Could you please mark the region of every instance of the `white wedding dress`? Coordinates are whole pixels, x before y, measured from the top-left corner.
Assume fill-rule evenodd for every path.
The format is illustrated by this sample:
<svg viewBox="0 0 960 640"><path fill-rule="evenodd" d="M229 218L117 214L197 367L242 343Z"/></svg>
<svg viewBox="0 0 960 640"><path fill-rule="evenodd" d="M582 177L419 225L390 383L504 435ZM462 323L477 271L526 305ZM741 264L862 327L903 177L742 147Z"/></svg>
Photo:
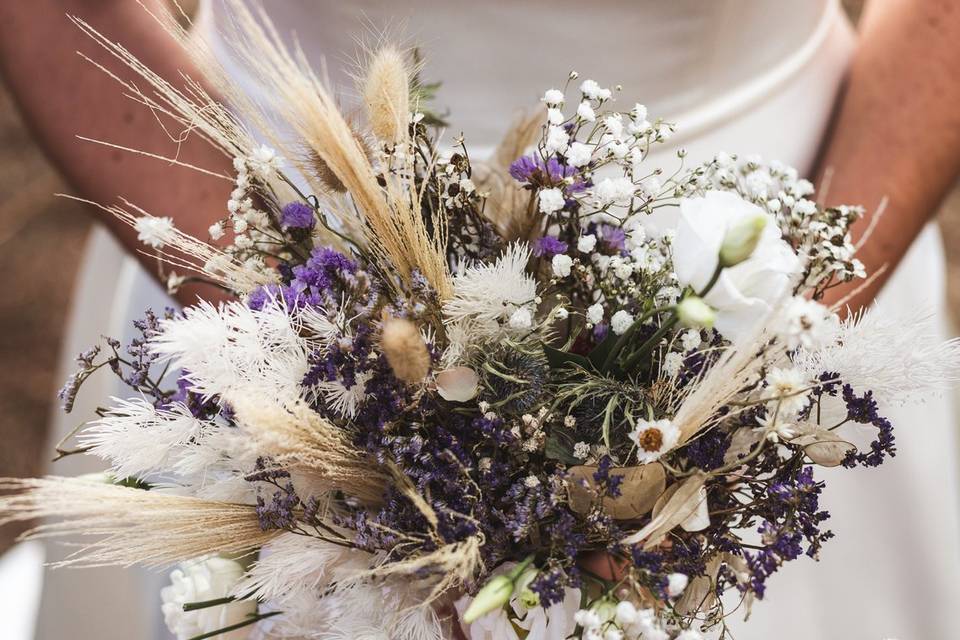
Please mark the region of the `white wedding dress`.
<svg viewBox="0 0 960 640"><path fill-rule="evenodd" d="M355 92L349 79L359 40L386 27L425 54L424 80L444 82L435 105L450 109L451 137L462 130L475 157L492 147L517 109L533 104L546 88L563 85L571 69L609 86L623 85L616 99L626 110L636 102L646 103L652 115L677 123L677 134L650 162L674 169L677 149L684 146L693 162L719 151L763 155L809 172L856 40L837 0L597 0L487 0L478 3L455 0L352 0L286 0L264 3L281 33L294 34L315 66L324 62L334 88L341 90L348 106ZM960 528L955 421L950 397L941 397L893 412L900 453L878 469L820 471L829 484L823 500L838 538L826 544L819 564L805 557L789 564L770 580L767 600L758 603L748 624L736 613L731 624L736 640L865 639L938 640L956 637L953 607L960 602ZM882 294L879 305L891 312L927 309L946 338L943 258L938 232L932 225L922 233ZM217 30L230 28L221 0L205 0L196 24L197 37L206 37L236 81L255 93L257 87L237 68ZM84 308L101 322L105 281L91 277L78 294L70 347L94 341L104 326L85 320ZM113 328L139 315L145 305L145 275L126 257L126 281L111 297ZM88 616L100 608L110 617L125 609L155 617L149 608L160 601L114 587L109 600L86 602ZM83 618L70 620L70 637L108 639L134 636L83 632ZM98 235L89 270L118 248ZM43 605L54 616L67 597L61 589ZM163 305L162 296L153 292L155 308ZM145 628L130 621L127 629ZM58 638L55 632L37 637Z"/></svg>

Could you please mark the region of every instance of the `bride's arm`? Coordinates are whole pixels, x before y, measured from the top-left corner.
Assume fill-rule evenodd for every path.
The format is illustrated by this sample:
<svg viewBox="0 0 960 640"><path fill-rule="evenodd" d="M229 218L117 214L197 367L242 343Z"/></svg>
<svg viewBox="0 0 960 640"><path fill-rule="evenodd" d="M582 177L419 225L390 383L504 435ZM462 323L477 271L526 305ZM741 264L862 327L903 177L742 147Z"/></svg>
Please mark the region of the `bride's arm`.
<svg viewBox="0 0 960 640"><path fill-rule="evenodd" d="M132 79L132 75L68 20L67 14L81 17L106 36L126 46L150 68L175 83L181 70L190 73L192 65L183 51L136 2L125 0L31 0L0 3L0 68L26 120L45 151L81 195L100 203L114 203L120 195L155 215L172 217L179 229L204 240L210 223L224 214L232 183L163 162L108 148L77 139L79 135L180 159L195 165L230 174L230 160L195 135L180 147L169 139L148 109L124 96L119 84L76 54L84 53L124 78ZM132 229L109 215L101 214L104 221L132 253L141 248ZM217 295L209 286L183 291L181 300L190 300L196 292L208 297ZM157 12L165 10L160 0L149 0L145 3ZM140 254L148 270L155 271L156 261Z"/></svg>
<svg viewBox="0 0 960 640"><path fill-rule="evenodd" d="M832 170L826 199L829 204L862 203L872 212L884 196L889 199L888 206L859 255L870 274L886 263L887 271L854 297L850 306L855 309L871 302L916 236L933 215L960 173L960 0L874 0L867 5L861 23L861 37L835 127L825 149L820 171ZM832 290L828 297L834 302L850 291L850 286ZM860 221L854 235L863 234L869 220Z"/></svg>

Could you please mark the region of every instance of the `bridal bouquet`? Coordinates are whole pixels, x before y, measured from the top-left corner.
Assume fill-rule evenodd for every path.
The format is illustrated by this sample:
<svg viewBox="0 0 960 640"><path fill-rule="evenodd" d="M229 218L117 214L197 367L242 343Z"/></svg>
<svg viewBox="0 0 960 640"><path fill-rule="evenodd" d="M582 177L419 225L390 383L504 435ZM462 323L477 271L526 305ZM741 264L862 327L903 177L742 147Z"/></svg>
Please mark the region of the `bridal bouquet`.
<svg viewBox="0 0 960 640"><path fill-rule="evenodd" d="M77 24L151 83L149 93L126 83L133 97L233 157L233 192L207 243L128 203L112 208L164 262L170 288L199 277L229 291L230 301L145 314L132 345L109 339L79 357L80 369L61 392L68 411L83 380L106 367L134 390L132 399L115 399L79 435L79 449L109 463L106 476L3 481L0 521L51 518L32 534L93 535L65 564L178 565L162 595L165 620L178 638L281 638L666 639L726 635L726 616L764 596L766 579L790 559L816 555L829 537L817 468L877 466L896 451L886 409L953 376L958 346L932 344L921 323L901 323L873 315L843 320L818 301L832 287L864 276L848 231L860 208L824 208L811 199L812 185L787 166L720 154L705 164L668 171L648 166L647 153L673 131L639 105L615 111L613 91L572 73L564 89L546 90L539 110L519 120L492 156L480 163L460 138L444 149L438 142L439 117L425 109L431 92L408 57L389 45L370 53L358 78L365 114L349 120L297 51L288 51L264 19L236 3L237 54L265 86L262 105L239 95L204 47L170 24L223 99L245 110L243 121L193 82L175 88L83 22Z"/></svg>

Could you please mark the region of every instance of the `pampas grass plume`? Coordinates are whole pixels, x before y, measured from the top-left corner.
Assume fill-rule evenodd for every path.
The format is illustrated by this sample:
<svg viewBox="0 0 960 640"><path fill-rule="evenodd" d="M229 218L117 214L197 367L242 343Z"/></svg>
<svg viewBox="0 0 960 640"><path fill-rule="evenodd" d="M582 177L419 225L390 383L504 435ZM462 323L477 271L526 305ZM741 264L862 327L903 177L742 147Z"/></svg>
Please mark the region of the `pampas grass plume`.
<svg viewBox="0 0 960 640"><path fill-rule="evenodd" d="M382 348L393 371L397 378L409 384L420 383L430 370L430 357L425 343L416 325L412 322L405 319L388 317L384 319L382 326Z"/></svg>
<svg viewBox="0 0 960 640"><path fill-rule="evenodd" d="M410 80L408 66L401 52L393 46L385 46L375 53L368 64L362 87L364 100L369 113L371 129L376 137L385 143L396 143L406 138L409 110L410 92L409 88Z"/></svg>

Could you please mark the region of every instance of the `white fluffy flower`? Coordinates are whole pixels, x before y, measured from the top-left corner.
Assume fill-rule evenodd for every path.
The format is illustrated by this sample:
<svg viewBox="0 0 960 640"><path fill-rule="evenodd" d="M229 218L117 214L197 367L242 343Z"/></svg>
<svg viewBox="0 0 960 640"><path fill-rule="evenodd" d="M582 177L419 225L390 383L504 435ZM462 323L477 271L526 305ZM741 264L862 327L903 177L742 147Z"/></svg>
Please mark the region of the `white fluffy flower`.
<svg viewBox="0 0 960 640"><path fill-rule="evenodd" d="M681 347L687 352L697 349L702 341L702 337L700 331L696 329L690 329L681 336Z"/></svg>
<svg viewBox="0 0 960 640"><path fill-rule="evenodd" d="M597 237L593 234L584 234L578 239L577 246L578 251L586 253L590 253L595 249L597 242Z"/></svg>
<svg viewBox="0 0 960 640"><path fill-rule="evenodd" d="M580 142L572 142L566 151L565 156L569 165L575 167L581 167L587 165L591 161L594 147L591 145Z"/></svg>
<svg viewBox="0 0 960 640"><path fill-rule="evenodd" d="M137 233L137 238L140 242L157 249L161 248L169 243L175 236L175 230L172 219L168 217L160 217L145 215L135 219L134 226Z"/></svg>
<svg viewBox="0 0 960 640"><path fill-rule="evenodd" d="M524 243L514 243L507 247L503 255L493 264L484 264L469 268L454 276L454 295L444 306L444 314L448 322L472 319L469 329L477 336L486 339L497 338L502 335L503 326L517 308L533 304L536 294L536 281L525 270L530 257L530 248Z"/></svg>
<svg viewBox="0 0 960 640"><path fill-rule="evenodd" d="M665 355L661 368L664 374L671 378L675 377L683 366L684 358L682 354L675 352L670 352Z"/></svg>
<svg viewBox="0 0 960 640"><path fill-rule="evenodd" d="M810 382L801 370L794 368L783 368L775 367L770 370L765 379L767 386L764 395L771 398L768 407L770 412L776 412L778 418L790 418L796 416L807 406L810 390Z"/></svg>
<svg viewBox="0 0 960 640"><path fill-rule="evenodd" d="M636 454L639 464L645 464L656 461L675 446L679 439L680 431L671 421L665 419L652 421L642 420L637 421L636 427L629 435L636 445Z"/></svg>
<svg viewBox="0 0 960 640"><path fill-rule="evenodd" d="M624 133L624 123L622 115L618 113L608 115L604 118L603 123L609 135L616 139L620 139Z"/></svg>
<svg viewBox="0 0 960 640"><path fill-rule="evenodd" d="M162 610L167 627L180 640L184 640L242 622L257 611L256 600L238 600L230 603L189 612L182 611L184 603L205 601L229 596L244 574L242 566L234 561L214 556L183 563L170 574L171 584L161 590ZM220 640L240 640L249 636L250 628L245 627L217 636Z"/></svg>
<svg viewBox="0 0 960 640"><path fill-rule="evenodd" d="M634 317L628 312L624 310L619 310L611 317L611 330L617 335L621 335L627 331L634 321Z"/></svg>
<svg viewBox="0 0 960 640"><path fill-rule="evenodd" d="M520 307L513 312L510 317L508 323L511 328L518 330L528 330L532 325L532 315L529 309L525 307Z"/></svg>
<svg viewBox="0 0 960 640"><path fill-rule="evenodd" d="M756 247L750 257L737 265L723 270L718 280L704 299L716 312L715 326L722 335L734 342L747 337L757 324L765 320L774 303L783 296L800 264L796 254L784 240L775 224L767 224ZM680 217L673 243L673 264L679 283L700 292L713 277L718 264L720 248L728 229L746 217L756 215L760 208L729 192L710 191L703 197L682 199L680 205Z"/></svg>
<svg viewBox="0 0 960 640"><path fill-rule="evenodd" d="M588 102L585 101L580 103L577 110L577 115L583 120L591 122L595 121L596 117L594 110Z"/></svg>
<svg viewBox="0 0 960 640"><path fill-rule="evenodd" d="M688 575L681 573L672 573L667 576L668 581L667 590L667 594L671 597L676 597L682 594L688 584Z"/></svg>
<svg viewBox="0 0 960 640"><path fill-rule="evenodd" d="M539 211L548 215L562 209L565 204L565 198L563 192L560 188L548 188L540 191L538 195L539 201Z"/></svg>
<svg viewBox="0 0 960 640"><path fill-rule="evenodd" d="M546 154L563 153L568 148L569 142L569 135L561 126L550 125L548 129L545 145Z"/></svg>
<svg viewBox="0 0 960 640"><path fill-rule="evenodd" d="M815 301L799 296L791 299L783 308L778 324L778 333L780 338L791 351L801 347L809 350L819 348L827 344L836 332L836 326L839 321L838 317L823 305Z"/></svg>
<svg viewBox="0 0 960 640"><path fill-rule="evenodd" d="M281 167L282 163L280 158L274 149L266 145L262 145L251 154L248 163L251 169L262 178L267 179Z"/></svg>
<svg viewBox="0 0 960 640"><path fill-rule="evenodd" d="M580 460L584 460L588 458L590 454L590 445L585 442L581 441L574 444L573 455Z"/></svg>
<svg viewBox="0 0 960 640"><path fill-rule="evenodd" d="M550 124L555 125L559 125L563 123L565 119L561 110L554 107L552 107L547 110L547 119Z"/></svg>
<svg viewBox="0 0 960 640"><path fill-rule="evenodd" d="M610 90L605 88L601 88L597 82L591 79L585 79L580 86L580 91L588 98L592 100L605 100L610 98L612 94Z"/></svg>
<svg viewBox="0 0 960 640"><path fill-rule="evenodd" d="M588 308L586 312L586 318L589 323L596 324L600 323L603 319L604 315L604 311L603 306L599 303L595 303Z"/></svg>
<svg viewBox="0 0 960 640"><path fill-rule="evenodd" d="M552 267L554 275L559 278L564 278L570 275L573 262L572 258L565 254L556 254L552 260Z"/></svg>
<svg viewBox="0 0 960 640"><path fill-rule="evenodd" d="M545 103L549 105L555 105L563 103L564 99L564 95L563 92L557 89L548 89L544 94L541 100Z"/></svg>
<svg viewBox="0 0 960 640"><path fill-rule="evenodd" d="M626 203L633 197L635 189L631 181L627 177L605 178L598 183L594 189L593 193L600 207L618 203Z"/></svg>
<svg viewBox="0 0 960 640"><path fill-rule="evenodd" d="M211 239L215 241L223 237L224 233L223 223L218 222L211 225L208 229L208 234Z"/></svg>

